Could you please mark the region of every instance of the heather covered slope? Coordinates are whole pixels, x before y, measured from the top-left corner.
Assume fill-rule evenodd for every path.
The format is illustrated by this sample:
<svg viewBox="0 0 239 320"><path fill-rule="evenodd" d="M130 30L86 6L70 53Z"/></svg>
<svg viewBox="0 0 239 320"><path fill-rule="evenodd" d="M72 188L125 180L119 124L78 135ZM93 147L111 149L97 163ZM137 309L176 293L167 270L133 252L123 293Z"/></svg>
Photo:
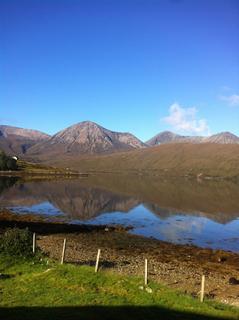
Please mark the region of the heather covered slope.
<svg viewBox="0 0 239 320"><path fill-rule="evenodd" d="M159 174L174 176L203 176L226 177L230 178L235 177L239 177L239 144L217 144L213 143L197 144L184 143L178 144L171 143L149 148L139 149L137 150L106 155L77 157L65 156L60 159L46 160L46 162L59 166L67 166L82 171L124 172L135 172Z"/></svg>

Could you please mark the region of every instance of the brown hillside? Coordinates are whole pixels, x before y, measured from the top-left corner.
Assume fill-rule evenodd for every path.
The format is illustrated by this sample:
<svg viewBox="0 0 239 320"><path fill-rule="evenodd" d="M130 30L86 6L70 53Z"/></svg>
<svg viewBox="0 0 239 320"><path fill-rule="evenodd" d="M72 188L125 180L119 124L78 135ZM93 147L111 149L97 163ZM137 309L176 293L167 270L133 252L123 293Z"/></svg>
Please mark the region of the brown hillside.
<svg viewBox="0 0 239 320"><path fill-rule="evenodd" d="M44 162L60 166L73 168L82 171L125 172L129 172L163 174L174 176L183 176L187 175L198 176L239 177L239 145L227 144L192 144L186 143L184 144L164 144L159 146L114 154L98 156L87 156L77 157L65 156L60 158L46 159Z"/></svg>

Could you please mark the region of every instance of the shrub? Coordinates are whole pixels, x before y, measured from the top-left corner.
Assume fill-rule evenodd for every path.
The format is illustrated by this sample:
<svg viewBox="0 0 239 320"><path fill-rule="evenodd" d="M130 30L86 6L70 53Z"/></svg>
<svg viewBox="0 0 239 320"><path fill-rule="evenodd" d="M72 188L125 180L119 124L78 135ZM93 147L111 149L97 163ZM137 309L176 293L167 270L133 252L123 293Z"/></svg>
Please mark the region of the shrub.
<svg viewBox="0 0 239 320"><path fill-rule="evenodd" d="M0 170L17 170L18 166L17 165L17 161L11 157L7 156L4 152L0 151Z"/></svg>
<svg viewBox="0 0 239 320"><path fill-rule="evenodd" d="M8 170L17 170L17 161L14 159L10 157L9 156L6 162L6 166Z"/></svg>
<svg viewBox="0 0 239 320"><path fill-rule="evenodd" d="M12 228L7 230L6 230L4 234L0 236L0 252L5 254L8 255L19 257L28 257L32 256L32 233L27 229Z"/></svg>

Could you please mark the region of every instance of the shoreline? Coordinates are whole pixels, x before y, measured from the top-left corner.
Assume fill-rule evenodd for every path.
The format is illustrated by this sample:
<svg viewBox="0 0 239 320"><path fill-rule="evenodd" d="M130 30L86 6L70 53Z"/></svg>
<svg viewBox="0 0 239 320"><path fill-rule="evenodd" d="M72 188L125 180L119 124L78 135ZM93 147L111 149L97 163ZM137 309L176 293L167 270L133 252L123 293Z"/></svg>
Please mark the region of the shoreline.
<svg viewBox="0 0 239 320"><path fill-rule="evenodd" d="M97 251L100 247L102 253L101 256L100 267L109 269L115 272L130 275L143 275L144 269L144 259L147 258L149 265L149 278L164 284L170 287L192 295L197 296L200 290L200 281L203 274L206 276L206 281L205 292L207 297L226 303L239 306L238 295L239 297L239 285L230 284L230 278L239 279L239 254L221 250L206 249L189 245L179 245L128 233L128 229L118 226L66 225L64 221L60 223L56 221L48 222L38 217L26 216L22 216L12 213L8 210L0 210L0 221L2 231L8 227L18 227L23 228L27 227L32 231L37 233L37 244L48 256L59 261L61 254L63 239L67 239L66 255L65 258L68 263L94 265Z"/></svg>
<svg viewBox="0 0 239 320"><path fill-rule="evenodd" d="M163 170L123 170L119 171L109 170L90 170L79 172L70 170L68 171L64 168L59 167L58 170L54 171L30 171L21 170L17 171L0 171L0 177L14 177L23 178L48 179L52 179L61 177L64 178L76 178L92 176L113 175L130 175L138 177L149 177L169 179L175 180L174 179L198 181L198 182L207 181L214 181L216 182L221 181L225 181L234 183L239 184L239 175L231 176L220 176L201 174L177 174L166 172Z"/></svg>
<svg viewBox="0 0 239 320"><path fill-rule="evenodd" d="M88 173L72 172L49 172L40 172L14 171L0 171L0 177L32 177L47 178L50 176L51 178L58 177L88 177L89 175Z"/></svg>

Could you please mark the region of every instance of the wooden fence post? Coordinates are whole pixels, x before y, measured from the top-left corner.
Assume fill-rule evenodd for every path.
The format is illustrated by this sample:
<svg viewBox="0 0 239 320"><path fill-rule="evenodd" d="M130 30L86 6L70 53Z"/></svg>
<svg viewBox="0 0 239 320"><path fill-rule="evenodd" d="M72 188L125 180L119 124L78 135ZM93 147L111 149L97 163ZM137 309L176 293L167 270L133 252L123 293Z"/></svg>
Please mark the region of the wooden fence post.
<svg viewBox="0 0 239 320"><path fill-rule="evenodd" d="M64 239L62 253L61 260L61 264L65 263L64 262L65 255L66 243L66 239Z"/></svg>
<svg viewBox="0 0 239 320"><path fill-rule="evenodd" d="M148 283L148 261L149 260L145 259L145 271L144 284L147 285Z"/></svg>
<svg viewBox="0 0 239 320"><path fill-rule="evenodd" d="M96 262L95 269L95 273L97 273L98 269L99 261L101 250L102 249L98 249Z"/></svg>
<svg viewBox="0 0 239 320"><path fill-rule="evenodd" d="M33 239L32 248L33 254L35 254L36 248L36 235L37 234L33 233Z"/></svg>
<svg viewBox="0 0 239 320"><path fill-rule="evenodd" d="M203 302L204 298L204 294L205 284L205 275L202 275L201 285L200 298L200 302Z"/></svg>

